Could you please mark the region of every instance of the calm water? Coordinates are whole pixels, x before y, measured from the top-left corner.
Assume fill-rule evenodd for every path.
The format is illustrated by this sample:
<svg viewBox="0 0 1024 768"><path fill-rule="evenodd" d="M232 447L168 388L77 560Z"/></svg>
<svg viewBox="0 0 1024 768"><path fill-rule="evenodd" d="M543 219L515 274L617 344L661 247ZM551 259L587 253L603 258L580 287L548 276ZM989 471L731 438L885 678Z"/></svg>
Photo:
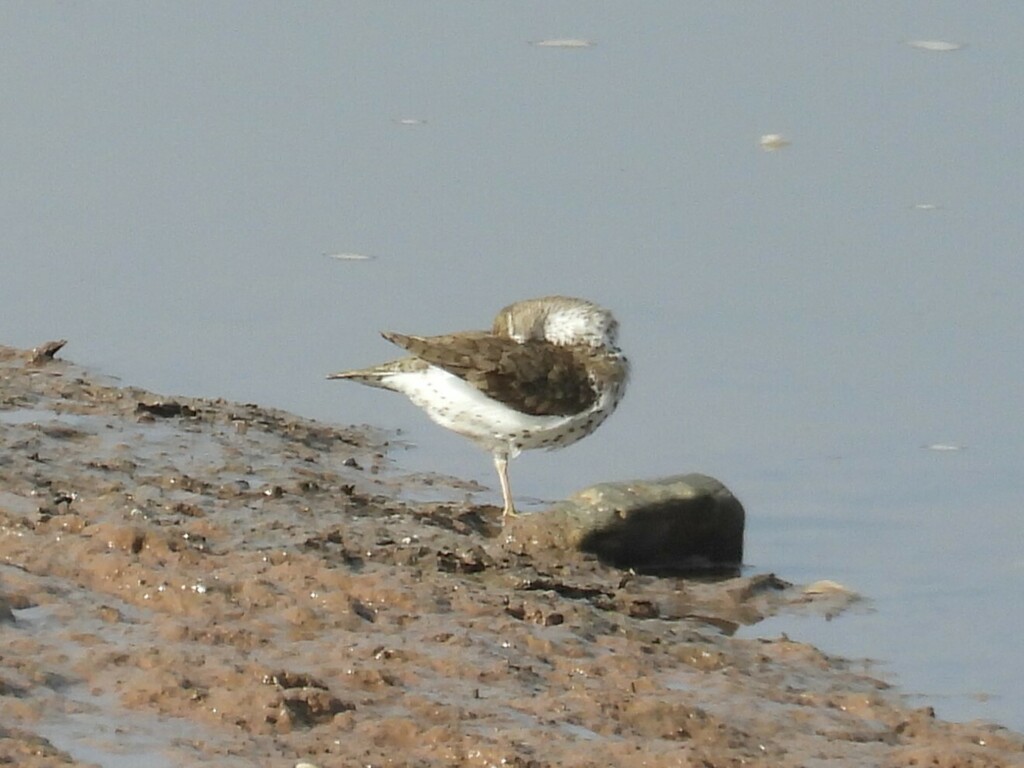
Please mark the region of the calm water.
<svg viewBox="0 0 1024 768"><path fill-rule="evenodd" d="M796 582L833 578L871 598L870 608L831 622L782 618L753 629L759 635L787 634L855 658L868 657L951 719L987 718L1024 729L1021 595L1024 591L1024 449L1020 192L1024 7L1015 3L708 4L583 2L431 4L396 3L12 4L0 5L0 265L0 343L30 346L51 338L69 337L68 357L158 391L258 401L328 421L404 427L419 446L402 459L494 485L489 458L432 426L399 397L323 379L328 371L380 361L394 353L375 333L382 328L428 333L485 326L498 308L514 299L560 292L593 297L617 311L636 374L620 412L590 440L557 455L526 455L511 467L518 497L554 499L593 482L689 471L713 473L733 488L749 509L747 562ZM564 36L593 40L589 48L543 48L529 43ZM966 45L949 53L914 49L909 40L942 40ZM792 146L764 153L757 142L764 133L783 133ZM369 262L327 258L345 251L371 255Z"/></svg>

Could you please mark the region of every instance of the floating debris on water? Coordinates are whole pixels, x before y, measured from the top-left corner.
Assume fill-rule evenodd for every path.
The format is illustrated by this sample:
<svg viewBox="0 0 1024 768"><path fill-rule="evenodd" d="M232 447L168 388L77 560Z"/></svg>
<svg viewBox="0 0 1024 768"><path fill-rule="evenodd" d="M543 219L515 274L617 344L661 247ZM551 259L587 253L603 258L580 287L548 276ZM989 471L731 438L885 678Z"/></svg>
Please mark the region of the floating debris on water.
<svg viewBox="0 0 1024 768"><path fill-rule="evenodd" d="M905 43L909 46L920 50L936 52L948 52L960 50L966 46L964 44L940 40L910 40Z"/></svg>
<svg viewBox="0 0 1024 768"><path fill-rule="evenodd" d="M940 452L953 452L966 450L966 446L952 443L935 443L933 444L925 445L924 448L928 450Z"/></svg>
<svg viewBox="0 0 1024 768"><path fill-rule="evenodd" d="M942 206L937 204L927 203L917 203L912 206L913 210L926 211L933 211L942 209Z"/></svg>
<svg viewBox="0 0 1024 768"><path fill-rule="evenodd" d="M595 45L594 41L578 38L559 38L531 42L531 44L538 47L561 48L587 48Z"/></svg>
<svg viewBox="0 0 1024 768"><path fill-rule="evenodd" d="M428 124L427 119L409 118L397 118L393 121L400 125L407 126L420 126Z"/></svg>
<svg viewBox="0 0 1024 768"><path fill-rule="evenodd" d="M325 254L327 257L338 260L345 261L365 261L374 260L375 257L365 254L350 252L343 252L341 253L335 253Z"/></svg>
<svg viewBox="0 0 1024 768"><path fill-rule="evenodd" d="M781 149L790 145L791 143L786 137L781 134L765 134L760 137L759 144L764 151L775 151Z"/></svg>

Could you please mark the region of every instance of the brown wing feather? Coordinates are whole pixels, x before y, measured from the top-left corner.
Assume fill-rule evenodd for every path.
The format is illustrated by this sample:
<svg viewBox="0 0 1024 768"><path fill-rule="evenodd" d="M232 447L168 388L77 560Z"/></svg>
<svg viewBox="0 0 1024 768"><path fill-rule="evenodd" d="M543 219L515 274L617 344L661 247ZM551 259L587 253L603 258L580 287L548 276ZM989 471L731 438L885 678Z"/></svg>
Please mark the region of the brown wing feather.
<svg viewBox="0 0 1024 768"><path fill-rule="evenodd" d="M429 337L410 336L396 333L384 333L384 337L419 358L465 380L493 399L532 415L567 415L584 410L595 402L596 396L585 366L588 350L555 345L540 341L519 342L483 332L469 332Z"/></svg>

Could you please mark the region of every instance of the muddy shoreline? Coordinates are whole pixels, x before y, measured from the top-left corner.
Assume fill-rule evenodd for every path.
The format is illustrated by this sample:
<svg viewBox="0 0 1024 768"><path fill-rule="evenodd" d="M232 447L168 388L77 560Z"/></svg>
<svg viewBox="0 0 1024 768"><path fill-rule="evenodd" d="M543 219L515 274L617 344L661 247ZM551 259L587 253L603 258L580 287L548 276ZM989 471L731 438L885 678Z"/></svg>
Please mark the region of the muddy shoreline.
<svg viewBox="0 0 1024 768"><path fill-rule="evenodd" d="M783 574L755 574L719 581L636 576L546 542L537 518L500 530L498 508L461 503L411 502L419 491L451 491L453 498L472 485L450 477L404 473L389 455L389 435L369 427L332 426L250 404L156 395L109 379L51 355L0 346L0 760L21 766L102 765L134 756L148 765L291 766L302 760L319 766L803 766L837 762L852 765L1006 766L1024 764L1024 737L995 725L943 723L929 709L908 707L900 693L863 667L786 638L744 639L731 635L736 626L785 611L839 612L848 596L786 584Z"/></svg>

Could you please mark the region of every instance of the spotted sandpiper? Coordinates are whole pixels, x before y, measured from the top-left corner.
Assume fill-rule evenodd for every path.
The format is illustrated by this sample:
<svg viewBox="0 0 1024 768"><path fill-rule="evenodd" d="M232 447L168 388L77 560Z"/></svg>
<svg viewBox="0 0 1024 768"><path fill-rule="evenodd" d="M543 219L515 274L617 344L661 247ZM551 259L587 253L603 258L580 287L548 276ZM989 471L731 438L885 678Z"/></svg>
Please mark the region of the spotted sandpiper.
<svg viewBox="0 0 1024 768"><path fill-rule="evenodd" d="M330 374L329 379L349 379L404 394L437 423L464 436L492 453L504 501L503 517L516 515L507 472L507 461L527 449L565 447L592 433L615 409L624 394L629 364L616 345L618 325L611 312L589 301L560 295L516 302L500 310L490 331L472 331L425 337L386 332L383 336L412 355L369 368Z"/></svg>

